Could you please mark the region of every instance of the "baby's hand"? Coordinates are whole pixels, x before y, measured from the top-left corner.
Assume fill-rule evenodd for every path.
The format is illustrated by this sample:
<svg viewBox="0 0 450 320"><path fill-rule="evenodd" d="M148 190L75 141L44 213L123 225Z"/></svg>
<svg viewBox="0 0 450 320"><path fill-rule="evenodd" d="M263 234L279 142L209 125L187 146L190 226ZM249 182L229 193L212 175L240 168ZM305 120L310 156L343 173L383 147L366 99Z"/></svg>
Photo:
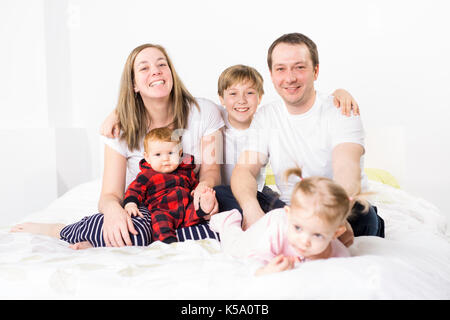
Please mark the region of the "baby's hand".
<svg viewBox="0 0 450 320"><path fill-rule="evenodd" d="M205 187L200 197L200 207L206 214L211 215L212 215L218 212L218 204L217 200L215 196L216 193L215 190L209 187Z"/></svg>
<svg viewBox="0 0 450 320"><path fill-rule="evenodd" d="M137 203L130 202L126 204L124 208L128 215L132 216L136 216L138 215L143 218L144 218L143 214L140 212L136 204Z"/></svg>
<svg viewBox="0 0 450 320"><path fill-rule="evenodd" d="M271 260L268 264L262 267L256 271L255 275L259 276L262 275L280 272L287 270L293 269L296 261L298 261L298 258L292 257L287 257L283 255L279 255Z"/></svg>

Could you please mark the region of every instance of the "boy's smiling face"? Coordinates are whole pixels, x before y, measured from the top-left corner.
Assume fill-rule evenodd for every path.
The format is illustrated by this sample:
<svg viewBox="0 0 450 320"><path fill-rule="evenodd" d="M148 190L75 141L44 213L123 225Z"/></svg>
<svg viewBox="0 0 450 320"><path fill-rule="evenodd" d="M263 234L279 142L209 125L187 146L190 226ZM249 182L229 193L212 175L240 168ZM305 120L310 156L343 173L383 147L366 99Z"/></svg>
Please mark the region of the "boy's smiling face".
<svg viewBox="0 0 450 320"><path fill-rule="evenodd" d="M226 108L228 115L228 120L233 127L240 130L247 129L250 125L254 114L261 100L261 97L255 88L253 83L247 80L246 82L236 83L232 85L224 91L223 96L219 96L222 105Z"/></svg>

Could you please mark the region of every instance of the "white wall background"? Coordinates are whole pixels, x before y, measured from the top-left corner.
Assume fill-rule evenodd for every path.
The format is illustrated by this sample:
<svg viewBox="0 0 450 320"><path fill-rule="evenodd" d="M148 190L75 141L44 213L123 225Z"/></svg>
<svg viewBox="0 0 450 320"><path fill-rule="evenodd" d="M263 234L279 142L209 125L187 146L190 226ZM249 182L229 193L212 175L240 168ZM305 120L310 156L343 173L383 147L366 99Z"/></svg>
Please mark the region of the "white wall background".
<svg viewBox="0 0 450 320"><path fill-rule="evenodd" d="M0 211L0 224L10 222L30 212L44 208L51 201L75 185L101 176L101 147L97 133L102 120L115 106L118 93L119 78L127 55L135 47L146 42L162 44L167 50L185 84L194 95L206 97L218 102L216 94L217 77L225 67L239 63L248 64L258 69L266 79L263 103L278 98L271 83L266 62L266 52L272 41L286 32L303 32L318 44L321 69L316 88L329 92L341 87L350 91L360 104L369 142L366 166L386 169L394 173L403 188L412 194L430 201L450 216L450 204L447 200L450 189L450 134L448 128L450 110L449 93L450 77L449 6L445 0L412 1L374 0L365 1L301 0L253 1L169 0L165 1L137 0L118 1L102 0L1 0L0 5L0 136L1 163L0 196L2 204Z"/></svg>

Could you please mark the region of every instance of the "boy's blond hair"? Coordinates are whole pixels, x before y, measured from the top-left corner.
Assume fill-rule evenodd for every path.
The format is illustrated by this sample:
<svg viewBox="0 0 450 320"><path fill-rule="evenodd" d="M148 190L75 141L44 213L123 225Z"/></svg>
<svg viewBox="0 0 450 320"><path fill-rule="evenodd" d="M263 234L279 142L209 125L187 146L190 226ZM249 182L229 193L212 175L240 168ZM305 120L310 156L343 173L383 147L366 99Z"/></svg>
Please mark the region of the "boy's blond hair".
<svg viewBox="0 0 450 320"><path fill-rule="evenodd" d="M314 205L314 213L329 223L342 223L350 216L352 201L356 200L365 207L366 212L368 208L368 202L364 198L365 194L361 194L353 199L350 198L344 188L329 178L315 176L302 179L302 172L299 167L287 170L285 173L286 180L291 175L296 175L301 179L294 187L291 198L291 205L294 207L302 207L302 205L299 201L297 196L299 192L308 197L312 197Z"/></svg>
<svg viewBox="0 0 450 320"><path fill-rule="evenodd" d="M144 139L144 148L145 152L149 153L148 147L148 143L151 141L172 142L176 143L180 143L181 141L181 135L177 134L178 130L174 130L170 128L166 127L162 127L160 128L156 128L149 131L146 135Z"/></svg>
<svg viewBox="0 0 450 320"><path fill-rule="evenodd" d="M239 64L229 67L222 72L218 80L218 95L223 98L224 91L230 87L234 84L238 83L251 82L256 90L260 97L264 94L263 85L263 79L260 73L255 69L249 66Z"/></svg>

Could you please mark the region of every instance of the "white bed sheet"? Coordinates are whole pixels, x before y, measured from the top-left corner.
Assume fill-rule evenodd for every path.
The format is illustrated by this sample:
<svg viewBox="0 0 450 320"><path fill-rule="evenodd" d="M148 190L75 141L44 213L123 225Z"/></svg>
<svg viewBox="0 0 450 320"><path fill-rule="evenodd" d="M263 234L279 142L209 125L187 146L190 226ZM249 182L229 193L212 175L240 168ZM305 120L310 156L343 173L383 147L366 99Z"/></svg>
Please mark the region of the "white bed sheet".
<svg viewBox="0 0 450 320"><path fill-rule="evenodd" d="M257 278L251 274L248 261L235 259L221 252L219 243L214 240L189 241L167 245L158 241L147 247L101 248L74 251L63 241L46 237L27 234L9 233L10 226L0 226L0 299L450 299L450 234L445 215L430 203L405 192L370 180L370 189L377 194L370 199L386 222L386 238L368 237L357 237L350 249L352 258L337 258L305 263L293 270ZM100 190L100 181L93 181L76 187L55 201L46 209L32 214L18 222L26 221L71 223L86 215L96 213L97 200Z"/></svg>

